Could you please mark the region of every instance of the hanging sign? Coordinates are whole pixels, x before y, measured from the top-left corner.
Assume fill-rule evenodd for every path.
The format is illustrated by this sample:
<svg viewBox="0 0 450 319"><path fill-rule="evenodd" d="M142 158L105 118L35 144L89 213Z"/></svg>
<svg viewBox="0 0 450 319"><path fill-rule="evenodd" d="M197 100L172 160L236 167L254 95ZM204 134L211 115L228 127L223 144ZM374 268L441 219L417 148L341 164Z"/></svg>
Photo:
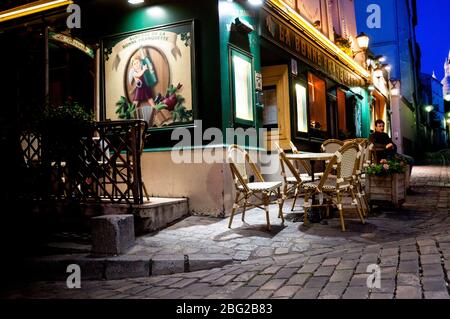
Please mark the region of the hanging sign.
<svg viewBox="0 0 450 319"><path fill-rule="evenodd" d="M49 33L49 39L50 39L67 44L80 50L92 58L94 58L95 54L94 55L94 50L79 40L66 35L60 33L50 32Z"/></svg>

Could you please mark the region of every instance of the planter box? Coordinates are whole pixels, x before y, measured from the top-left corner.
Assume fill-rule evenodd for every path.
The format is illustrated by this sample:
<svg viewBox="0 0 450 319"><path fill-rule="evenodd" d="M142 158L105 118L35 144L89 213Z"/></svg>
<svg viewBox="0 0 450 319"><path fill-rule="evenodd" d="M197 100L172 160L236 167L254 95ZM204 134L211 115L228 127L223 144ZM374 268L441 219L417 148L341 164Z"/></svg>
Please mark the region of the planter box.
<svg viewBox="0 0 450 319"><path fill-rule="evenodd" d="M375 203L376 204L390 203L396 207L396 208L400 208L405 201L406 195L406 182L405 173L401 174L395 174L384 176L366 175L366 182L365 191L368 196L369 202L371 206Z"/></svg>

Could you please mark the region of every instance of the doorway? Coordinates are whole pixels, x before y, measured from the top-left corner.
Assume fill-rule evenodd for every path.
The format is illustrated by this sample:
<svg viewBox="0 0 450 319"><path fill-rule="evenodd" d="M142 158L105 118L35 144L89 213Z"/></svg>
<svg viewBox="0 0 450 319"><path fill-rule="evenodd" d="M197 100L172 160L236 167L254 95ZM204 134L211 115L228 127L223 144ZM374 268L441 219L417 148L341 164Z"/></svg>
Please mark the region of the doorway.
<svg viewBox="0 0 450 319"><path fill-rule="evenodd" d="M275 149L274 143L278 143L283 149L290 149L289 145L291 133L290 128L289 99L289 86L288 69L287 65L273 65L273 66L262 67L263 89L263 94L264 108L262 125L267 130L265 133L265 137L268 149Z"/></svg>

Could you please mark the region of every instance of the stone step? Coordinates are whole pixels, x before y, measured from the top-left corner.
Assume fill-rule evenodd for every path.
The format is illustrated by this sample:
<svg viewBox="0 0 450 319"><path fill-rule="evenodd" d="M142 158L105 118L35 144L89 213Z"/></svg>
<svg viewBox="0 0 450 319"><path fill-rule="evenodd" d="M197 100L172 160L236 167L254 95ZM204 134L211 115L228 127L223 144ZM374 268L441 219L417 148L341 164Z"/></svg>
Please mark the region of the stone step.
<svg viewBox="0 0 450 319"><path fill-rule="evenodd" d="M150 197L150 200L142 204L132 204L131 206L126 204L114 204L110 203L100 204L84 204L84 209L86 214L96 216L100 215L133 214L135 218L135 230L136 234L148 233L162 229L182 218L189 215L188 198L172 198Z"/></svg>
<svg viewBox="0 0 450 319"><path fill-rule="evenodd" d="M21 265L24 267L21 273L28 277L27 279L37 281L48 280L65 281L72 272L68 272L69 265L76 265L80 267L80 273L81 281L86 280L112 280L180 273L210 269L220 267L234 262L231 256L220 254L200 254L184 255L180 254L164 255L125 255L110 257L95 258L87 254L69 254L67 255L61 255L45 256L28 259Z"/></svg>

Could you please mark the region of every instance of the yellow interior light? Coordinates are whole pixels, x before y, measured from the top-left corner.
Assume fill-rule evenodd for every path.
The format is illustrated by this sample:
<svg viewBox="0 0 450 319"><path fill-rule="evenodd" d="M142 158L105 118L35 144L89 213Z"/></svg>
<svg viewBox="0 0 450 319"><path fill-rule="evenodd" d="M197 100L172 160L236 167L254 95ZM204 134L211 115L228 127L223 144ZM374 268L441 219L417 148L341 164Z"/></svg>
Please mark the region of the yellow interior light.
<svg viewBox="0 0 450 319"><path fill-rule="evenodd" d="M71 0L42 0L33 2L20 6L7 10L0 12L0 23L6 21L33 14L44 11L63 6L68 5L74 2Z"/></svg>

